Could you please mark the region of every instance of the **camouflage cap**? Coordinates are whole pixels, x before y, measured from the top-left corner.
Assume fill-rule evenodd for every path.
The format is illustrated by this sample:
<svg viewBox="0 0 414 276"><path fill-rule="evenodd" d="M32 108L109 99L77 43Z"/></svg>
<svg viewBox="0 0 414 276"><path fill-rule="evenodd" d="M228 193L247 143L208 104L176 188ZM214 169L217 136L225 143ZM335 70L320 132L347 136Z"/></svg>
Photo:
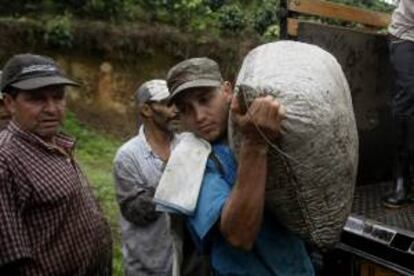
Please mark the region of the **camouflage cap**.
<svg viewBox="0 0 414 276"><path fill-rule="evenodd" d="M185 90L192 88L199 87L219 87L223 80L218 64L214 61L208 58L204 57L198 58L193 58L185 60L179 63L170 69L167 75L167 83L170 94L170 101L179 94Z"/></svg>

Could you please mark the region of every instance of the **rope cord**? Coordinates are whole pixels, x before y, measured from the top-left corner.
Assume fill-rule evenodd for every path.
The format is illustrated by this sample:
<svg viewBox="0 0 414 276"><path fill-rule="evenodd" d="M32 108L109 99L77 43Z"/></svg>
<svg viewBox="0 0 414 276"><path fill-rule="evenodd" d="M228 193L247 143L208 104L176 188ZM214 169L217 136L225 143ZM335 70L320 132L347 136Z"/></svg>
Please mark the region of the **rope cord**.
<svg viewBox="0 0 414 276"><path fill-rule="evenodd" d="M276 155L279 154L287 159L288 159L294 162L300 167L304 167L308 169L312 168L302 163L282 150L267 137L266 136L253 119L253 115L250 113L249 108L247 104L245 92L240 89L238 92L242 94L243 98L243 104L244 102L246 112L251 119L256 129L260 135L270 147L271 151L270 151L274 156L278 156Z"/></svg>

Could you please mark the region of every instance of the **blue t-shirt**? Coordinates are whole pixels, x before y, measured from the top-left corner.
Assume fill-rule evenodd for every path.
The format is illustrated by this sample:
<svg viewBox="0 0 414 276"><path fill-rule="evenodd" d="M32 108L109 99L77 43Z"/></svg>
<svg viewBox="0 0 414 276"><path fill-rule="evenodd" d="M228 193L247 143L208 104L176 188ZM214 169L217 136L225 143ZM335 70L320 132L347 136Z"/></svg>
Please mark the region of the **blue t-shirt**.
<svg viewBox="0 0 414 276"><path fill-rule="evenodd" d="M222 209L228 197L236 180L237 165L233 153L227 145L221 144L213 144L213 150L216 160L210 157L208 161L195 213L193 216L187 218L187 224L199 250L210 253L212 265L215 275L238 275L261 276L274 275L291 276L314 275L313 267L302 240L279 224L265 212L257 238L251 251L245 251L234 248L226 241L220 233L218 227L214 227L219 221Z"/></svg>

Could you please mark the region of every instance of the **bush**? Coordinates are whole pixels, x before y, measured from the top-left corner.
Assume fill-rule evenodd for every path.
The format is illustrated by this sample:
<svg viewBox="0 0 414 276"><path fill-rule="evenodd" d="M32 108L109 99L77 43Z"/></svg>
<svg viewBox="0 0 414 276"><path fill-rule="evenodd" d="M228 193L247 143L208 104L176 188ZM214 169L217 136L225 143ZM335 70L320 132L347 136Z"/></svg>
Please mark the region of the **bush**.
<svg viewBox="0 0 414 276"><path fill-rule="evenodd" d="M278 16L279 0L266 0L268 1L263 1L263 5L257 10L254 17L253 28L261 35L262 35L267 31L270 26L277 24L279 19Z"/></svg>
<svg viewBox="0 0 414 276"><path fill-rule="evenodd" d="M279 39L279 34L280 32L279 25L275 24L276 25L270 25L262 35L266 40L274 41L275 40Z"/></svg>
<svg viewBox="0 0 414 276"><path fill-rule="evenodd" d="M75 4L79 6L83 4L82 10L90 17L98 19L107 19L113 20L122 19L129 19L130 15L129 11L133 4L133 0L88 0L80 1L72 0L72 4Z"/></svg>
<svg viewBox="0 0 414 276"><path fill-rule="evenodd" d="M220 9L225 3L227 1L223 0L204 0L204 4L208 6L212 11L216 11Z"/></svg>
<svg viewBox="0 0 414 276"><path fill-rule="evenodd" d="M227 6L224 6L220 9L218 18L219 20L219 26L220 30L228 32L239 33L246 27L246 20L245 16L243 12L238 5L231 5Z"/></svg>
<svg viewBox="0 0 414 276"><path fill-rule="evenodd" d="M67 13L63 16L58 16L50 20L46 24L46 30L44 38L47 44L56 47L60 47L69 48L72 46L73 38L71 27L71 23L70 14Z"/></svg>

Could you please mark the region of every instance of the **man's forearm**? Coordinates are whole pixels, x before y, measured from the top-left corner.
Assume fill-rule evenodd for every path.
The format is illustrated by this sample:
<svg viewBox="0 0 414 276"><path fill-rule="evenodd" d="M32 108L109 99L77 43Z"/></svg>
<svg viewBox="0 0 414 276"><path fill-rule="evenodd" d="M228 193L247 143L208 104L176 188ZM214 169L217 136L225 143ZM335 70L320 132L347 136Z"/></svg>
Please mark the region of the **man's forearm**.
<svg viewBox="0 0 414 276"><path fill-rule="evenodd" d="M147 192L139 195L137 197L128 199L120 205L121 212L125 219L137 225L144 226L150 223L155 220L159 217L159 213L155 211L155 205L152 201L152 192L150 196Z"/></svg>
<svg viewBox="0 0 414 276"><path fill-rule="evenodd" d="M220 224L220 230L229 243L236 247L248 250L252 247L261 225L263 213L265 188L267 169L267 146L250 142L244 139L241 146L239 158L239 166L236 184L233 189L223 209Z"/></svg>

